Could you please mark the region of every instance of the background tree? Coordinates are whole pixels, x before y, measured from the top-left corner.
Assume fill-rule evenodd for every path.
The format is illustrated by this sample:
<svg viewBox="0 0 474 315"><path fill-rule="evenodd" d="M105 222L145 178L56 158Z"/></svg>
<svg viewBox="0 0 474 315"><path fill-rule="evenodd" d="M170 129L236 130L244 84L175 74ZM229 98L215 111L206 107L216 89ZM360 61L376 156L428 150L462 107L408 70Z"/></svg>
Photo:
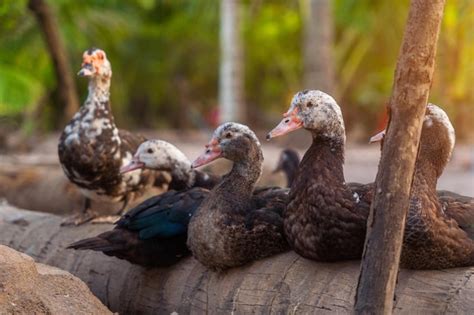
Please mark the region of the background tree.
<svg viewBox="0 0 474 315"><path fill-rule="evenodd" d="M318 89L326 92L336 97L335 93L333 57L333 24L330 0L305 0L303 14L304 29L303 48L303 55L304 73L303 84L305 89Z"/></svg>
<svg viewBox="0 0 474 315"><path fill-rule="evenodd" d="M68 121L79 108L79 102L75 84L69 62L69 57L62 40L59 28L53 13L45 0L29 0L28 6L36 18L45 38L50 56L53 61L59 98L64 107L64 115L62 121L64 123Z"/></svg>
<svg viewBox="0 0 474 315"><path fill-rule="evenodd" d="M222 0L220 11L220 49L221 53L220 58L219 95L219 122L234 121L245 122L245 107L243 95L244 94L243 51L241 36L240 0Z"/></svg>
<svg viewBox="0 0 474 315"><path fill-rule="evenodd" d="M208 124L205 118L219 103L219 57L220 2L212 0L192 1L98 1L92 0L74 1L58 0L47 2L56 16L73 75L80 65L82 52L92 46L100 47L107 52L114 71L111 94L113 110L119 125L128 128L170 128L184 125L188 128L204 127ZM349 133L355 126L362 131L361 141L374 132L375 122L385 107L390 93L394 64L398 51L398 39L402 36L407 14L408 0L394 2L361 0L331 0L333 25L333 62L337 85L338 101L343 108ZM268 128L286 107L294 92L303 88L303 59L304 17L307 13L306 0L287 0L264 1L242 0L240 4L241 42L245 48L244 85L247 122L258 128ZM11 124L16 128L30 128L23 114L36 111L40 114L36 120L38 129L48 131L61 128L63 106L55 96L56 84L54 68L41 32L34 17L27 8L28 0L5 0L0 2L0 113L2 125ZM446 4L446 17L443 22L437 62L430 101L443 106L454 123L458 138L474 137L474 129L470 123L474 102L474 92L470 86L474 79L472 55L474 51L474 38L470 31L474 26L474 3L470 0L452 0ZM75 77L81 101L86 95L86 80ZM189 121L180 125L184 113Z"/></svg>

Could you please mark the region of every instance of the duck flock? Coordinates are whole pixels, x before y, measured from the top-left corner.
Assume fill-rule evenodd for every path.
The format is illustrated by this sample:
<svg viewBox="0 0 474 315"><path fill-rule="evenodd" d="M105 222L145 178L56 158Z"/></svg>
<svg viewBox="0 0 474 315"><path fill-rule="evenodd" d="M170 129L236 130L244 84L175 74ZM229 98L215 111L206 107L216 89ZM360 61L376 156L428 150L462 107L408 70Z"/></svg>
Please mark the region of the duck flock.
<svg viewBox="0 0 474 315"><path fill-rule="evenodd" d="M161 140L148 140L136 134L116 128L110 105L109 93L112 70L104 50L90 49L83 53L83 63L79 75L89 77L89 94L84 104L65 128L59 140L58 151L61 165L68 179L80 189L85 199L83 212L66 220L65 224L82 224L98 216L91 209L91 200L105 200L124 203L115 228L102 234L73 243L67 248L97 251L144 266L170 266L190 254L211 270L220 271L289 250L309 259L325 262L361 259L370 207L374 194L374 184L345 183L343 170L345 139L345 127L341 109L331 96L317 89L297 92L282 120L267 136L267 141L304 127L312 136L312 143L300 162L298 154L291 150L283 151L276 170L285 170L289 187L255 187L262 173L263 155L259 139L249 127L235 122L224 123L215 130L203 153L192 162L176 146ZM454 128L445 112L437 105L427 104L407 216L401 260L401 267L415 269L439 269L474 265L474 240L470 228L474 227L474 199L446 191L436 191L436 184L450 158L455 142ZM158 183L162 170L171 173L168 191L149 199L123 214L128 202ZM222 157L233 162L230 172L222 177L196 169ZM383 132L371 139L383 143Z"/></svg>

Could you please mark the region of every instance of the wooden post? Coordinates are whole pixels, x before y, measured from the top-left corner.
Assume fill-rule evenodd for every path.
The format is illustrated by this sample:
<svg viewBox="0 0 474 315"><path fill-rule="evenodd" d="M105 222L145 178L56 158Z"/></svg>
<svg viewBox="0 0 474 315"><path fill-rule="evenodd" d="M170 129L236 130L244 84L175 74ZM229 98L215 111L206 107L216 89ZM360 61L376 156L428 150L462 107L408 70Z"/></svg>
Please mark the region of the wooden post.
<svg viewBox="0 0 474 315"><path fill-rule="evenodd" d="M355 302L355 314L388 314L392 313L394 294L397 278L406 214L408 208L410 193L424 114L429 94L435 63L436 48L445 0L412 0L401 49L399 55L389 107L391 114L376 181L375 194L368 222L367 236Z"/></svg>
<svg viewBox="0 0 474 315"><path fill-rule="evenodd" d="M62 41L59 31L59 27L47 3L43 0L29 0L28 7L33 12L44 35L45 40L47 44L49 53L53 62L60 99L63 104L64 108L63 118L66 122L71 119L80 106L78 96L71 69L68 60L67 52Z"/></svg>

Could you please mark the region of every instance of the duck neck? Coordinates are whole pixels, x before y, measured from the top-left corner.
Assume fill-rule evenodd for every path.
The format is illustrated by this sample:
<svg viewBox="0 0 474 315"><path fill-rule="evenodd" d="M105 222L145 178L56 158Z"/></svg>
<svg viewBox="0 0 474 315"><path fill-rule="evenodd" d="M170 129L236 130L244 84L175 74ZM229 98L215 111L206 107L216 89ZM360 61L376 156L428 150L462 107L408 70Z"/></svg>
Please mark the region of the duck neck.
<svg viewBox="0 0 474 315"><path fill-rule="evenodd" d="M191 163L189 161L185 161L175 160L169 168L171 175L172 179L169 188L171 189L180 190L190 188L194 185L195 179L195 174L191 167Z"/></svg>
<svg viewBox="0 0 474 315"><path fill-rule="evenodd" d="M247 159L240 161L235 161L231 170L228 174L224 176L220 184L216 188L217 193L231 194L242 197L250 197L252 194L256 183L260 177L262 172L263 155L259 147L253 154L252 152Z"/></svg>
<svg viewBox="0 0 474 315"><path fill-rule="evenodd" d="M415 166L415 171L412 186L412 194L411 198L416 197L421 197L421 195L437 196L436 188L437 184L438 176L435 167L429 163L419 158Z"/></svg>
<svg viewBox="0 0 474 315"><path fill-rule="evenodd" d="M292 187L291 186L296 176L296 174L298 169L298 165L295 161L294 163L289 163L286 165L284 170L287 181L288 187Z"/></svg>
<svg viewBox="0 0 474 315"><path fill-rule="evenodd" d="M90 78L88 88L88 95L85 104L86 107L93 107L97 108L97 107L110 111L109 99L110 95L110 77L100 77L98 76Z"/></svg>
<svg viewBox="0 0 474 315"><path fill-rule="evenodd" d="M344 138L332 138L321 136L313 137L312 144L305 154L300 165L300 173L309 171L313 174L319 174L323 175L314 177L314 180L332 182L329 184L333 185L337 184L344 185L345 183L343 168L344 160Z"/></svg>

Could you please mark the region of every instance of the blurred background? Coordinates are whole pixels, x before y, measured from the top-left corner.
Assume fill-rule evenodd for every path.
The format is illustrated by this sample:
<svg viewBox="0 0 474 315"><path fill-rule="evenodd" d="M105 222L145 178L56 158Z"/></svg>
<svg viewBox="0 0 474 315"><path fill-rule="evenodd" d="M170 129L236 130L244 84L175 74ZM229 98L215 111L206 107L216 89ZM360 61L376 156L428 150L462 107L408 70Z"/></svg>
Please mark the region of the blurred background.
<svg viewBox="0 0 474 315"><path fill-rule="evenodd" d="M113 68L111 96L114 113L119 126L132 129L180 129L213 128L221 118L239 120L257 129L269 129L277 122L296 91L306 88L317 88L331 93L343 108L346 123L352 140L363 141L384 124L383 118L386 104L390 95L394 70L406 19L409 1L334 0L273 0L222 1L142 0L121 1L117 0L56 0L52 1L2 0L0 6L0 123L3 133L14 130L29 134L60 130L85 98L87 81L75 75L79 69L83 51L90 47L98 47L105 50ZM454 123L459 141L473 141L474 77L474 2L470 0L449 0L446 6L438 49L437 64L430 100L446 109ZM40 20L42 5L47 5L59 42L53 49L47 44L49 34ZM73 86L65 91L52 58L54 54L64 55Z"/></svg>
<svg viewBox="0 0 474 315"><path fill-rule="evenodd" d="M367 146L368 137L385 127L385 107L390 96L394 71L408 12L409 1L332 0L187 0L0 0L0 195L23 207L51 209L51 204L63 209L70 201L59 204L57 194L47 198L46 194L70 189L58 164L57 145L59 133L85 99L87 92L87 80L75 76L81 65L83 52L92 46L105 50L113 68L111 102L117 126L175 143L191 160L200 153L212 129L222 121L234 120L248 124L262 138L278 122L295 92L307 88L324 90L334 96L342 108L348 134L345 170L347 181L369 182L374 180L380 153L379 146ZM446 4L439 43L430 101L439 105L447 111L456 129L457 143L453 158L437 187L474 196L474 23L474 0L448 0ZM262 179L263 184L284 184L283 176L276 177L271 172L283 147L297 148L301 156L310 142L307 132L299 131L263 145L266 172ZM57 184L43 179L51 176L53 171L58 176ZM38 166L46 166L40 173Z"/></svg>

